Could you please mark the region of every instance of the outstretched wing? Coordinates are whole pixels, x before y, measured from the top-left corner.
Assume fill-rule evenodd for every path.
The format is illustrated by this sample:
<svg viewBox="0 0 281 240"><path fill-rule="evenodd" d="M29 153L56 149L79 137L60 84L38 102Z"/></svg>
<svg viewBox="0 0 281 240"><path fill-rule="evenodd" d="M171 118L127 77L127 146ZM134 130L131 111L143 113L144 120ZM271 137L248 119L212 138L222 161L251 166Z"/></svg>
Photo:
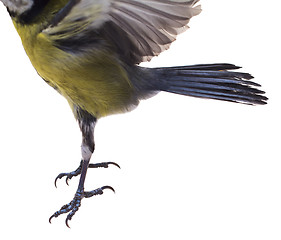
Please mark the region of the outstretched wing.
<svg viewBox="0 0 281 240"><path fill-rule="evenodd" d="M188 28L187 24L191 18L201 12L200 5L194 6L200 0L70 0L66 6L55 16L50 26L43 31L52 41L58 43L58 46L65 50L73 51L93 47L93 45L105 40L109 41L118 53L125 61L133 64L151 60L152 57L158 55L163 51L169 48L170 44L174 41L177 35Z"/></svg>

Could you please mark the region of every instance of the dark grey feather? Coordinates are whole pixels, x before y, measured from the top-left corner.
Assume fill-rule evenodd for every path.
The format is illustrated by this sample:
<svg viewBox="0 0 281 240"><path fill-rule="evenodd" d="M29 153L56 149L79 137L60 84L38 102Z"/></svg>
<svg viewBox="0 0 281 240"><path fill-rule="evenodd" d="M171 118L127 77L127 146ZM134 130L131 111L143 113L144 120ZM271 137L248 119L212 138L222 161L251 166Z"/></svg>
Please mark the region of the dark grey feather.
<svg viewBox="0 0 281 240"><path fill-rule="evenodd" d="M204 98L208 98L251 104L265 104L268 98L263 95L265 92L255 87L261 86L254 82L248 80L253 78L250 74L232 71L228 71L227 68L234 69L240 68L230 64L210 64L205 65L200 65L176 67L150 69L155 72L154 74L157 84L153 86L160 90L185 95ZM210 70L204 70L206 69L212 69ZM219 69L216 71L213 69Z"/></svg>

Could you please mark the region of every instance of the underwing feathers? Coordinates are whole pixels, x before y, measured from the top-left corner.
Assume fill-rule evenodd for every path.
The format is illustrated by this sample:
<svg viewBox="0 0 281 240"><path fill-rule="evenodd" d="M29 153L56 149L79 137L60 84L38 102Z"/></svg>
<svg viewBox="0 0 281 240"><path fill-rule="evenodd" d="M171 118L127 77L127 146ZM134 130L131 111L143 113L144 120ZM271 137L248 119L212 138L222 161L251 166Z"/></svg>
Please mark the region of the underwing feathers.
<svg viewBox="0 0 281 240"><path fill-rule="evenodd" d="M169 48L170 44L175 40L177 35L188 28L187 24L192 17L200 13L201 9L199 5L195 6L198 0L175 1L171 0L160 1L156 0L83 0L77 1L71 0L58 14L54 19L51 25L42 31L53 41L58 42L61 48L70 41L82 39L93 39L94 42L100 36L107 36L109 42L112 46L117 48L118 53L121 54L125 62L133 64L151 60L152 57L158 55L163 51ZM124 40L127 44L124 46L118 43ZM127 53L128 49L125 48L131 46L131 54ZM89 42L86 44L90 47ZM67 15L63 14L67 11Z"/></svg>

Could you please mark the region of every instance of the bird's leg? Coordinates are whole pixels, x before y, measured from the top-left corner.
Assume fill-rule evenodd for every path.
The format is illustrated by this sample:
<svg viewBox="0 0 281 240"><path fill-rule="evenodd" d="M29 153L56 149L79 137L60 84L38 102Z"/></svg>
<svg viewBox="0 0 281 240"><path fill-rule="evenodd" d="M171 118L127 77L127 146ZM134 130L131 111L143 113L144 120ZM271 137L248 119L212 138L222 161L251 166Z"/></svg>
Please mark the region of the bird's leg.
<svg viewBox="0 0 281 240"><path fill-rule="evenodd" d="M68 186L68 180L70 180L73 176L77 176L81 174L83 162L86 159L90 160L92 154L94 150L95 145L94 142L94 129L96 121L96 118L87 112L78 107L75 108L76 113L75 114L77 118L82 134L82 139L83 137L81 149L82 151L82 159L78 168L74 171L66 173L61 173L56 177L55 181L55 185L56 187L57 180L60 179L65 176L66 178L66 183ZM117 163L113 162L101 162L103 163L98 163L92 164L88 163L88 168L108 168L109 165L114 165L120 168L120 167ZM84 158L83 156L84 153Z"/></svg>
<svg viewBox="0 0 281 240"><path fill-rule="evenodd" d="M90 159L94 150L95 145L94 142L94 129L96 121L95 117L83 110L79 109L77 116L78 121L82 134L82 142L81 149L82 157L81 166L75 172L81 174L79 182L78 188L72 201L69 203L63 206L60 210L56 212L49 218L49 223L53 217L57 217L64 213L68 213L66 220L66 224L69 228L68 222L74 215L78 210L81 205L81 201L84 197L87 198L91 197L95 195L99 195L103 194L103 190L106 189L115 190L109 186L104 186L88 192L84 191L84 184L86 176L87 170L89 166Z"/></svg>

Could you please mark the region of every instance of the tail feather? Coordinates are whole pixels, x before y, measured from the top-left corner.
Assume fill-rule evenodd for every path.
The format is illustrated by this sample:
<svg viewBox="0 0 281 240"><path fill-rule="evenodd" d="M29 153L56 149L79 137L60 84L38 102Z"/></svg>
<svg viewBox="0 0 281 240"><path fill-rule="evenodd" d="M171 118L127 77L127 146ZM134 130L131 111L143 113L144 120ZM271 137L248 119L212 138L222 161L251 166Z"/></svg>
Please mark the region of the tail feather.
<svg viewBox="0 0 281 240"><path fill-rule="evenodd" d="M154 69L159 73L157 75L161 84L160 90L173 93L203 98L208 98L254 105L259 104L266 104L267 98L263 95L265 92L256 88L261 85L249 80L253 78L250 74L241 72L229 71L227 70L233 70L241 68L231 64L209 64L207 65L200 65L186 66L163 68L158 68Z"/></svg>
<svg viewBox="0 0 281 240"><path fill-rule="evenodd" d="M220 63L216 64L200 64L185 66L181 66L167 67L170 69L175 69L173 70L185 68L183 69L187 70L212 70L216 71L225 70L233 70L241 68L241 67L232 64L224 63ZM162 68L154 68L157 69L164 69Z"/></svg>

